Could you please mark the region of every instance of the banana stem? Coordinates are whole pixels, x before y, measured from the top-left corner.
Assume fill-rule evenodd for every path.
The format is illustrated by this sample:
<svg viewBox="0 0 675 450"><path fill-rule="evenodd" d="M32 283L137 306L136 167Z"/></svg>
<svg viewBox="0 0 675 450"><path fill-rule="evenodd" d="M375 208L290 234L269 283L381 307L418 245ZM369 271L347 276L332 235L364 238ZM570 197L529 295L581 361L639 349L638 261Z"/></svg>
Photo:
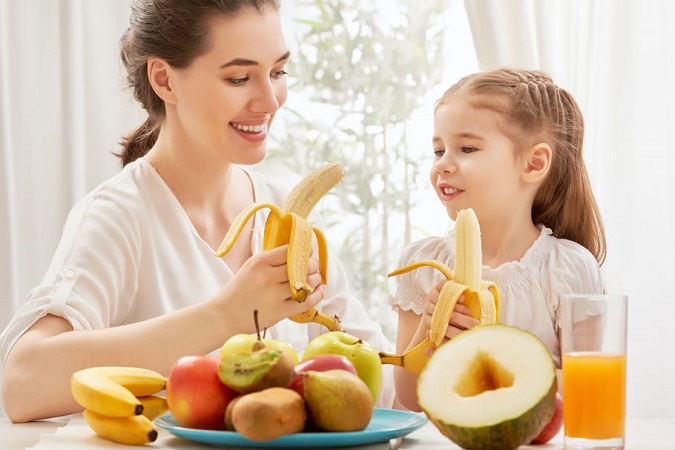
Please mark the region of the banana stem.
<svg viewBox="0 0 675 450"><path fill-rule="evenodd" d="M341 325L340 319L336 316L332 318L324 314L319 312L312 321L322 325L329 329L329 331L344 331Z"/></svg>
<svg viewBox="0 0 675 450"><path fill-rule="evenodd" d="M331 331L343 331L339 318L336 316L331 318L320 312L315 308L311 308L303 313L296 314L289 317L292 320L298 323L305 323L314 322L323 325Z"/></svg>
<svg viewBox="0 0 675 450"><path fill-rule="evenodd" d="M433 350L437 347L428 339L426 339L403 354L393 354L385 352L381 352L379 353L382 364L391 364L403 368L409 372L414 374L419 375L430 358L429 350Z"/></svg>

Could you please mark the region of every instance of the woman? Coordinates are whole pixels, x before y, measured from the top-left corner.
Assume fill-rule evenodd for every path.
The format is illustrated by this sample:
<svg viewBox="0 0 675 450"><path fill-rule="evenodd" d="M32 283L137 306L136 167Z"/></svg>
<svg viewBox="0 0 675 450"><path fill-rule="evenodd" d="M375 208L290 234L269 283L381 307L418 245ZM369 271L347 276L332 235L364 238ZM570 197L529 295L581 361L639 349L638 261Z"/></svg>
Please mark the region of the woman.
<svg viewBox="0 0 675 450"><path fill-rule="evenodd" d="M148 112L148 120L125 140L121 155L123 170L87 195L71 211L55 256L41 284L31 291L23 307L0 338L5 362L1 394L7 415L14 423L73 413L81 409L70 396L70 374L85 367L109 365L146 367L167 374L174 361L182 355L211 353L233 334L254 332L253 310L259 310L260 327L268 327L267 337L289 341L299 353L313 337L325 331L318 325L293 323L285 318L315 306L330 316L339 316L346 331L367 341L380 350L390 347L379 326L369 319L362 305L348 292L346 276L337 258L330 257L329 280L323 285L316 260L311 259L306 282L314 289L303 304L291 300L286 267L286 246L263 252L261 246L265 216L258 212L231 250L221 260L213 255L235 217L251 202L283 203L287 186L240 167L264 160L269 126L287 96L285 67L290 56L281 27L277 0L133 0L129 26L122 38L122 57L135 97ZM386 376L379 405L392 406L393 385Z"/></svg>

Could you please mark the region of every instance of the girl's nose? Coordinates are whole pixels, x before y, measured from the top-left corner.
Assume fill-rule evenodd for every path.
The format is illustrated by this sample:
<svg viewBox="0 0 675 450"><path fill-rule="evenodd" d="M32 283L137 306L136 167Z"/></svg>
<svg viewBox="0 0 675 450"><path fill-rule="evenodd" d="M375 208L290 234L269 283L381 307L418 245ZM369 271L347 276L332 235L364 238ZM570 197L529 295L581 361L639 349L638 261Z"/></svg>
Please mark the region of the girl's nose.
<svg viewBox="0 0 675 450"><path fill-rule="evenodd" d="M457 167L455 163L446 151L446 153L434 163L434 169L438 174L447 173L452 174L457 171Z"/></svg>

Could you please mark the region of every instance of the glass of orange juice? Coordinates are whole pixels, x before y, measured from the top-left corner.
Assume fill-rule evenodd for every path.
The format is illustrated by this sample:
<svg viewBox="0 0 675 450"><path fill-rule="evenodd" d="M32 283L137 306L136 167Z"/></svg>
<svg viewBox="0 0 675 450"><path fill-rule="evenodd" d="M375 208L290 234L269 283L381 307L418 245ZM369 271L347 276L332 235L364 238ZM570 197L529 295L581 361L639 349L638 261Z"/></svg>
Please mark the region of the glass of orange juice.
<svg viewBox="0 0 675 450"><path fill-rule="evenodd" d="M565 449L623 449L625 436L626 345L627 323L627 296L606 294L602 295L568 295L563 297L561 303L561 334L563 405Z"/></svg>

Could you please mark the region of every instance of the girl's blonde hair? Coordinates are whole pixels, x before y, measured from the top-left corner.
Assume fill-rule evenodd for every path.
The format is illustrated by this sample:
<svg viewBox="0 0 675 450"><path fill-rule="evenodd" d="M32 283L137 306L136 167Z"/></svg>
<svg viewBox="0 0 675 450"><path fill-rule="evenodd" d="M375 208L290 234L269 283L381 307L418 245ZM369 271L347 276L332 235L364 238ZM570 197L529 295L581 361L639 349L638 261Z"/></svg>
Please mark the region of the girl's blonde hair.
<svg viewBox="0 0 675 450"><path fill-rule="evenodd" d="M514 141L518 142L519 136L526 136L530 145L542 142L549 144L552 150L551 168L537 192L532 209L532 219L534 224L542 224L552 229L555 236L576 242L588 249L600 264L604 263L606 255L606 239L600 212L592 190L583 157L584 120L578 104L570 93L556 85L547 73L541 71L504 68L491 71L476 73L463 78L444 93L438 104L446 103L454 95L464 95L475 107L491 109L503 115L509 125L513 125L518 132L513 134ZM532 138L540 140L532 143Z"/></svg>

